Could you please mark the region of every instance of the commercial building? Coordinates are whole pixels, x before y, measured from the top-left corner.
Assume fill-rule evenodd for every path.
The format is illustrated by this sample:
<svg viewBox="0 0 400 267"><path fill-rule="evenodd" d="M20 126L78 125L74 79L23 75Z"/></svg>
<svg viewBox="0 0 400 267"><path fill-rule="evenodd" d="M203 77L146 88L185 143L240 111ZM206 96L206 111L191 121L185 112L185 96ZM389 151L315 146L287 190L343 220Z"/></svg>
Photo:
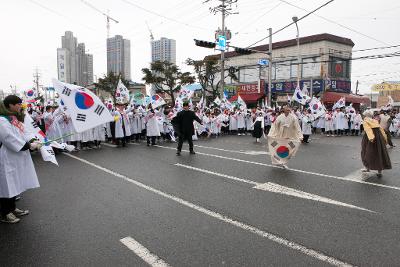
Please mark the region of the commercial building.
<svg viewBox="0 0 400 267"><path fill-rule="evenodd" d="M122 35L117 35L114 37L107 39L107 73L113 72L116 75L122 75L123 79L130 80L131 78L131 63L130 44L130 40L124 39Z"/></svg>
<svg viewBox="0 0 400 267"><path fill-rule="evenodd" d="M77 38L72 35L74 34L70 31L66 31L64 36L61 37L62 47L57 49L57 60L58 78L60 81L79 85L84 86L93 83L93 56L85 52L85 43L77 43Z"/></svg>
<svg viewBox="0 0 400 267"><path fill-rule="evenodd" d="M165 61L176 64L176 41L173 39L169 39L161 36L160 40L152 40L151 43L151 50L152 62L159 61Z"/></svg>
<svg viewBox="0 0 400 267"><path fill-rule="evenodd" d="M345 95L347 101L357 104L369 102L369 98L351 94L351 57L354 44L352 40L330 34L325 33L299 38L299 49L297 45L297 39L293 39L272 43L272 101L279 103L286 103L288 95L292 95L297 85L297 76L300 75L300 88L306 87L310 95L317 95L329 106ZM230 96L239 95L249 103L254 103L268 96L268 67L259 65L260 60L269 58L265 53L269 51L269 45L263 45L250 48L264 53L254 53L246 55L242 55L235 52L225 52L226 68L235 68L238 82L229 78L225 80L226 87L224 89ZM204 59L214 58L218 59L219 55L211 55ZM297 68L300 63L299 74Z"/></svg>

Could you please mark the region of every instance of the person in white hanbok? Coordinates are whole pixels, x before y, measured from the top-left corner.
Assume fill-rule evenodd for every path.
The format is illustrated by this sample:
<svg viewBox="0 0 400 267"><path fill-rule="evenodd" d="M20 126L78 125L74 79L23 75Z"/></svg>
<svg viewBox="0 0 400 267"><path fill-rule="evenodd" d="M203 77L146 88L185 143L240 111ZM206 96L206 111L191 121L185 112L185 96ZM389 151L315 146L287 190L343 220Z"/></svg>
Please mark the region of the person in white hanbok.
<svg viewBox="0 0 400 267"><path fill-rule="evenodd" d="M356 111L356 113L353 118L352 127L353 127L352 130L354 131L354 135L358 136L360 131L360 127L362 123L362 117L360 113L358 112L360 111Z"/></svg>
<svg viewBox="0 0 400 267"><path fill-rule="evenodd" d="M117 103L116 108L117 109L113 112L113 116L116 118L115 123L115 137L117 145L120 146L125 147L129 137L130 137L131 133L130 132L129 119L127 113L129 113L130 109L125 110L125 105Z"/></svg>
<svg viewBox="0 0 400 267"><path fill-rule="evenodd" d="M229 128L230 133L233 134L237 132L238 128L237 120L237 116L235 112L233 110L230 115Z"/></svg>
<svg viewBox="0 0 400 267"><path fill-rule="evenodd" d="M158 115L162 114L158 111L153 109L150 103L148 112L147 113L145 117L146 125L147 145L148 146L152 145L152 146L156 145L156 138L160 136L161 136L159 126L159 122L157 118Z"/></svg>
<svg viewBox="0 0 400 267"><path fill-rule="evenodd" d="M22 101L20 98L14 95L8 95L0 105L0 187L0 221L6 223L16 223L20 221L20 216L27 215L29 211L16 208L16 196L27 190L39 187L38 179L29 150L40 149L40 141L32 141L32 136L27 135L24 131L24 115L21 107Z"/></svg>
<svg viewBox="0 0 400 267"><path fill-rule="evenodd" d="M328 111L325 115L324 117L325 121L325 132L327 136L327 137L332 136L334 136L334 130L335 132L333 117L332 111Z"/></svg>
<svg viewBox="0 0 400 267"><path fill-rule="evenodd" d="M309 138L312 133L313 116L312 115L311 110L306 110L305 109L304 114L302 117L302 123L303 143L309 143Z"/></svg>
<svg viewBox="0 0 400 267"><path fill-rule="evenodd" d="M238 135L245 135L245 116L244 112L239 110L239 111L236 112L237 120Z"/></svg>

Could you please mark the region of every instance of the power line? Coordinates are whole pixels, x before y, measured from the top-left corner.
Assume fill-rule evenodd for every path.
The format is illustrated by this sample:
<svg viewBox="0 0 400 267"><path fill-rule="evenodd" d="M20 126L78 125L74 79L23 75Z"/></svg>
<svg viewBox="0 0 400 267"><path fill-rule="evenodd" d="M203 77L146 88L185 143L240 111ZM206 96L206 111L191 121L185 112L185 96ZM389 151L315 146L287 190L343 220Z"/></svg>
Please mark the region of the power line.
<svg viewBox="0 0 400 267"><path fill-rule="evenodd" d="M240 28L238 31L240 33L241 30L248 27L250 25L257 21L264 16L271 12L282 4L280 1L278 4L273 6L272 8L268 10L264 13L255 19L251 22Z"/></svg>
<svg viewBox="0 0 400 267"><path fill-rule="evenodd" d="M208 31L209 29L198 26L197 26L182 22L173 18L168 17L153 11L145 8L130 1L126 0L120 0L130 5L142 10L146 12L163 18L185 26L199 29L206 30Z"/></svg>
<svg viewBox="0 0 400 267"><path fill-rule="evenodd" d="M68 20L85 27L88 29L95 31L97 31L97 29L92 28L84 24L80 23L75 20L68 17L63 14L56 11L45 6L40 3L37 2L33 0L28 0L32 3L44 9L61 17L67 20Z"/></svg>
<svg viewBox="0 0 400 267"><path fill-rule="evenodd" d="M363 49L351 51L353 52L357 52L368 51L372 50L385 49L400 47L400 45L391 45L393 46L378 47Z"/></svg>
<svg viewBox="0 0 400 267"><path fill-rule="evenodd" d="M387 43L379 40L375 38L360 32L356 30L344 25L332 20L325 17L321 16L317 14L312 14L324 20L337 25L341 27L356 33L361 35L370 39L386 45L391 45ZM298 9L308 12L309 11L301 7L295 5L287 1L283 0L278 0L280 1Z"/></svg>
<svg viewBox="0 0 400 267"><path fill-rule="evenodd" d="M246 47L248 48L257 44L260 42L261 42L268 38L272 35L276 35L274 34L278 33L296 23L294 22L291 23L276 31L266 37L265 37L258 41ZM334 1L335 0L331 0L322 5L310 12L300 18L295 22L297 22L305 18L322 8Z"/></svg>

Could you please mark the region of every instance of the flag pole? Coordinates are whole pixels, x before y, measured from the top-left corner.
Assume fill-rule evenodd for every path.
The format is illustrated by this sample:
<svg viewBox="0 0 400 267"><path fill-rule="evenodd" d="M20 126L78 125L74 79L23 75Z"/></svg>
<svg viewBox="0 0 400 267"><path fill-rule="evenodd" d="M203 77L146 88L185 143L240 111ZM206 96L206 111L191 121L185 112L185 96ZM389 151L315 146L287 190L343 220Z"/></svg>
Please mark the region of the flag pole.
<svg viewBox="0 0 400 267"><path fill-rule="evenodd" d="M76 133L69 133L71 134L64 135L58 138L56 138L52 140L46 141L48 142L43 142L42 145L45 145L51 143L55 141L57 141L70 136L74 135Z"/></svg>

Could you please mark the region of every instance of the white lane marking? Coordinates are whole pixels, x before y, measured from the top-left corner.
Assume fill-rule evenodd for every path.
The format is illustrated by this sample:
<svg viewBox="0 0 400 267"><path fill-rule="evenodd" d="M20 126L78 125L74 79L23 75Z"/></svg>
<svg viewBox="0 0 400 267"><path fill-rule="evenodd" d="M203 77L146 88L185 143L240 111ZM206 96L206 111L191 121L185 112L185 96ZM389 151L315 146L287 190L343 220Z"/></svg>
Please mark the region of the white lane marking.
<svg viewBox="0 0 400 267"><path fill-rule="evenodd" d="M217 150L226 152L237 153L249 155L262 155L269 154L269 152L265 151L254 151L232 150L224 149L213 147L204 146L200 145L195 145L193 146L203 148Z"/></svg>
<svg viewBox="0 0 400 267"><path fill-rule="evenodd" d="M224 222L253 233L259 236L299 252L311 257L335 266L354 266L350 264L330 256L318 251L297 243L268 232L262 230L255 227L230 218L224 215L197 205L173 195L166 193L123 175L83 159L70 154L63 153L67 156L73 158L98 169L136 185L137 186L176 202L182 205Z"/></svg>
<svg viewBox="0 0 400 267"><path fill-rule="evenodd" d="M144 261L150 265L150 266L159 267L167 267L171 266L156 255L152 254L149 250L134 239L131 237L127 237L120 239L121 244L122 243L132 251Z"/></svg>
<svg viewBox="0 0 400 267"><path fill-rule="evenodd" d="M314 194L309 193L299 190L284 186L274 183L269 182L265 183L260 183L245 179L216 172L211 171L191 166L178 163L173 165L181 167L204 173L205 173L245 183L252 185L254 189L256 189L289 196L310 200L323 203L339 206L375 213L377 212L370 210L364 208L349 204L324 197Z"/></svg>
<svg viewBox="0 0 400 267"><path fill-rule="evenodd" d="M173 165L180 167L181 167L197 171L205 173L222 177L233 180L249 184L253 186L257 186L262 184L257 182L256 182L240 178L224 174L218 173L211 171L191 166L178 163L177 163Z"/></svg>
<svg viewBox="0 0 400 267"><path fill-rule="evenodd" d="M287 169L287 171L292 171L307 174L324 177L329 178L331 178L344 181L352 182L369 185L379 187L391 189L398 190L400 191L400 187L392 186L381 184L373 183L359 180L349 179L349 178L330 175L313 172L290 168ZM212 154L204 153L200 152L196 152L196 154L212 157L241 162L245 163L274 168L282 169L281 167L270 164L263 163L251 161L228 157ZM175 148L157 145L155 146L160 148L176 150ZM183 150L181 151L190 152L187 150Z"/></svg>
<svg viewBox="0 0 400 267"><path fill-rule="evenodd" d="M269 182L263 184L253 187L253 188L270 192L301 198L329 204L355 209L366 211L373 213L377 213L376 212L371 210L360 207L342 202L338 201L328 198L313 194L302 191L277 184Z"/></svg>

